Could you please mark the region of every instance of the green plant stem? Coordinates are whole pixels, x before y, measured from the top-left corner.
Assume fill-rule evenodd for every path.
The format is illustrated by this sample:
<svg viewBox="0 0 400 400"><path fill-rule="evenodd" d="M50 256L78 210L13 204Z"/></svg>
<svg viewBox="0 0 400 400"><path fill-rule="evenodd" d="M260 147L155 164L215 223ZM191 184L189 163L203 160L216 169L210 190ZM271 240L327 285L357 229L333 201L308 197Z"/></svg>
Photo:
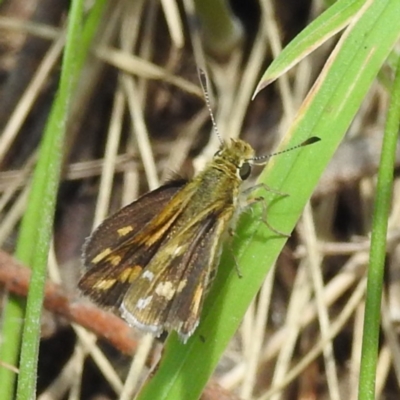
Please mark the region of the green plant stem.
<svg viewBox="0 0 400 400"><path fill-rule="evenodd" d="M231 55L233 50L240 45L244 38L244 32L241 21L234 15L227 0L195 0L196 13L200 20L203 40L206 47L214 56L223 58Z"/></svg>
<svg viewBox="0 0 400 400"><path fill-rule="evenodd" d="M359 400L373 400L375 396L375 383L379 341L380 321L380 312L382 293L384 268L386 252L386 241L388 220L390 211L393 182L393 174L400 121L400 62L398 62L394 81L391 92L391 97L381 152L381 160L378 175L377 188L373 218L373 226L371 239L370 258L366 299L362 351L362 359L359 386Z"/></svg>
<svg viewBox="0 0 400 400"><path fill-rule="evenodd" d="M83 0L73 1L71 8L59 89L47 123L34 176L27 210L22 222L15 255L26 264L32 266L33 272L28 299L21 351L20 372L18 380L17 399L35 398L37 360L40 335L40 318L43 300L43 291L46 274L47 256L51 236L57 191L63 154L62 153L69 107L77 76L86 58L88 50L107 4L107 0L97 0L88 14L83 29ZM5 303L2 321L2 343L0 351L0 360L15 366L20 352L21 334L24 318L25 300L11 297ZM2 400L14 399L15 373L0 366L0 396Z"/></svg>
<svg viewBox="0 0 400 400"><path fill-rule="evenodd" d="M83 18L83 0L74 0L71 5L68 24L67 39L63 57L63 67L61 73L59 90L49 119L47 123L39 154L39 158L35 170L27 209L22 222L15 257L32 267L32 274L27 298L26 315L22 337L20 361L20 373L18 378L16 398L19 400L36 398L37 364L39 350L40 332L40 320L42 309L44 288L46 277L48 252L51 239L56 199L63 156L63 149L69 106L76 81L77 73L75 54L79 47Z"/></svg>
<svg viewBox="0 0 400 400"><path fill-rule="evenodd" d="M25 299L18 298L10 296L4 304L2 318L2 341L0 351L0 359L1 361L10 365L16 365L18 358L20 349L22 326L23 328L24 309L26 304ZM3 366L0 366L0 398L6 400L14 398L14 391L15 381L17 376L15 372Z"/></svg>

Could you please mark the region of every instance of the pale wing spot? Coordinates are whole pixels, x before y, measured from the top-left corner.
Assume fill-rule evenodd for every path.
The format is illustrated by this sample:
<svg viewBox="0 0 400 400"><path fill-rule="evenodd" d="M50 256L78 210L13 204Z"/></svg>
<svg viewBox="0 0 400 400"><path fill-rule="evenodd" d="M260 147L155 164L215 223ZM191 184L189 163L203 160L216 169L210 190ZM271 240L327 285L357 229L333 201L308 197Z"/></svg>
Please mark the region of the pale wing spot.
<svg viewBox="0 0 400 400"><path fill-rule="evenodd" d="M153 296L152 295L145 298L140 298L137 303L136 308L140 310L144 309L145 308L149 305L152 300Z"/></svg>
<svg viewBox="0 0 400 400"><path fill-rule="evenodd" d="M127 282L129 280L133 270L133 268L125 268L121 274L119 276L119 280L122 282Z"/></svg>
<svg viewBox="0 0 400 400"><path fill-rule="evenodd" d="M185 280L180 281L177 288L177 293L179 293L183 290L187 283L187 279L183 279Z"/></svg>
<svg viewBox="0 0 400 400"><path fill-rule="evenodd" d="M193 299L192 306L191 304L191 309L193 312L193 314L197 315L198 313L201 302L202 297L204 289L202 286L198 286L196 289Z"/></svg>
<svg viewBox="0 0 400 400"><path fill-rule="evenodd" d="M91 264L92 263L96 264L102 260L112 252L111 248L107 248L104 250L91 260Z"/></svg>
<svg viewBox="0 0 400 400"><path fill-rule="evenodd" d="M126 226L117 230L118 235L121 237L125 236L132 231L133 231L133 227L131 226Z"/></svg>
<svg viewBox="0 0 400 400"><path fill-rule="evenodd" d="M140 274L143 269L140 265L135 265L132 269L131 267L131 272L129 278L129 282L132 283Z"/></svg>
<svg viewBox="0 0 400 400"><path fill-rule="evenodd" d="M154 273L150 272L152 271L146 270L145 270L142 275L142 278L145 279L149 280L150 282L152 281L154 277Z"/></svg>
<svg viewBox="0 0 400 400"><path fill-rule="evenodd" d="M111 287L116 283L116 279L109 279L105 280L97 281L94 285L94 289L103 290L107 290Z"/></svg>
<svg viewBox="0 0 400 400"><path fill-rule="evenodd" d="M116 255L113 255L108 258L108 259L113 266L115 266L119 265L121 261L121 257Z"/></svg>
<svg viewBox="0 0 400 400"><path fill-rule="evenodd" d="M155 290L156 294L167 299L167 300L171 300L173 297L175 293L174 286L172 282L168 281L166 282L162 282L158 284Z"/></svg>
<svg viewBox="0 0 400 400"><path fill-rule="evenodd" d="M182 246L177 246L172 253L173 256L177 256L182 254L182 251L184 247Z"/></svg>

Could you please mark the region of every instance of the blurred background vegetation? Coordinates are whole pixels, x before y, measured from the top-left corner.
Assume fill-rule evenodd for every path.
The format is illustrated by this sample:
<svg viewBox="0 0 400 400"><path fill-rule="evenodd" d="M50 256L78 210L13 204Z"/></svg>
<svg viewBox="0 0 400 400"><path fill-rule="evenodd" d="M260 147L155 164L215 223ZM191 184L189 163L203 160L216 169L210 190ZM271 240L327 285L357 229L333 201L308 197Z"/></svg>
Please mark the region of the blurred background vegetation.
<svg viewBox="0 0 400 400"><path fill-rule="evenodd" d="M286 187L279 169L269 185L290 195L289 202L299 201L291 218L296 219L309 195L300 188L313 185L323 168L328 164L302 217L253 302L240 304L249 309L234 336L228 331L211 362L207 357L193 365L193 387L203 387L217 363L217 368L202 392L202 399L356 399L358 394L368 258L378 166L391 89L398 58L395 45L400 33L396 1L342 2L292 0L210 1L93 1L3 0L0 4L0 268L1 296L0 398L79 399L130 399L159 359L162 345L129 328L110 313L101 313L78 295L76 285L82 272L81 249L86 237L105 217L176 175L191 177L218 148L197 76L198 65L206 70L211 84L211 101L220 133L228 140L239 136L250 143L259 155L269 154L281 142L299 143L308 135L324 139L305 156L296 183ZM399 187L395 178L389 224L384 269L384 288L376 377L375 399L396 399L400 394L399 299ZM45 285L43 313L36 334L40 334L38 369L18 360L22 346L22 361L36 359L38 340L23 331L25 301L28 291L28 269L18 264L13 255L28 267L40 266L33 296L31 324L40 313L45 278L58 285ZM237 298L244 297L231 257L232 279ZM349 54L338 70L330 69L347 44ZM279 231L290 232L293 226L283 226L272 217L267 219ZM162 386L155 398L178 399ZM332 86L339 70L347 92ZM164 379L172 384L180 379L178 368ZM245 261L238 260L245 279L252 274ZM364 50L366 55L361 67L351 58ZM322 103L325 86L336 103ZM198 389L181 394L179 399L196 398ZM172 346L168 358L184 359ZM229 329L234 332L241 319L239 312ZM262 75L280 54L271 75ZM316 32L304 31L314 20ZM98 340L79 325L97 333ZM248 296L250 300L259 289L257 285ZM396 169L400 153L394 149ZM283 158L287 169L295 164ZM288 53L280 53L291 42Z"/></svg>

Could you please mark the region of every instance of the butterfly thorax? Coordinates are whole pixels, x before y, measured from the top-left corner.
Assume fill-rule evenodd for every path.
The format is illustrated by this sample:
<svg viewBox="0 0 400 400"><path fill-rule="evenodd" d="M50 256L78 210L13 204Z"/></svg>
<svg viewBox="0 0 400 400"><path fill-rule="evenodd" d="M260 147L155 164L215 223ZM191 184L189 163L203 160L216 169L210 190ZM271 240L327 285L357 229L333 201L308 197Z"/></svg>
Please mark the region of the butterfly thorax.
<svg viewBox="0 0 400 400"><path fill-rule="evenodd" d="M236 207L236 202L238 198L241 185L244 179L241 175L241 169L246 162L254 156L254 151L249 144L241 140L232 140L229 146L224 144L211 161L206 166L203 171L187 184L182 193L176 194L189 200L184 213L191 216L195 219L200 218L199 211L203 214L225 212L228 214Z"/></svg>

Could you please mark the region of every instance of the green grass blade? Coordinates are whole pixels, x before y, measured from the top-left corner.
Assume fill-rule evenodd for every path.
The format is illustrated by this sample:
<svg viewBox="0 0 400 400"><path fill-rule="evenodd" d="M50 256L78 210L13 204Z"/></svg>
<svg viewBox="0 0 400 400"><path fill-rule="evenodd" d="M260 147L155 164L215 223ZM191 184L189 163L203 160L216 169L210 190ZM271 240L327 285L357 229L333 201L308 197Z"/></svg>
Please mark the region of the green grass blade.
<svg viewBox="0 0 400 400"><path fill-rule="evenodd" d="M39 158L32 183L32 187L27 210L22 222L15 255L26 264L32 266L33 272L28 298L20 361L21 366L18 381L17 398L35 398L36 370L40 332L40 318L43 299L43 288L46 275L47 257L51 235L55 204L62 159L62 152L69 106L78 73L82 66L106 4L106 0L98 0L88 14L87 19L83 28L83 15L84 10L82 1L75 1L72 5L69 17L69 25L63 61L59 90L50 115L41 145ZM15 366L20 350L20 335L24 314L25 302L16 298L10 298L4 308L2 332L4 346L1 349L1 359ZM0 399L13 399L15 374L1 367L0 372Z"/></svg>
<svg viewBox="0 0 400 400"><path fill-rule="evenodd" d="M381 159L378 174L377 188L373 218L373 227L371 239L370 257L364 323L362 354L362 359L359 384L359 399L366 400L373 400L375 396L375 386L379 339L382 294L386 249L387 228L391 205L393 182L393 173L395 165L395 156L400 124L400 62L398 62L395 78L391 92L391 97L381 153Z"/></svg>
<svg viewBox="0 0 400 400"><path fill-rule="evenodd" d="M2 341L3 345L0 348L0 360L11 365L16 365L20 351L21 334L22 330L24 315L25 303L24 299L10 297L5 303L3 310L2 321ZM36 242L37 235L36 228L40 227L43 221L48 221L52 219L52 213L51 209L43 210L42 195L41 191L43 187L41 183L32 189L37 192L38 203L35 203L39 209L48 213L40 216L39 212L31 211L26 217L24 238L20 238L17 252L21 260L23 257L30 266L29 255L33 250L33 246ZM97 0L88 14L85 24L78 41L74 45L76 50L73 62L77 71L81 69L85 59L91 42L99 24L106 5L106 0ZM16 374L6 368L0 367L0 398L5 400L14 398L14 390ZM63 113L62 107L58 105L54 109L58 109L57 114L52 116L52 122L48 124L47 130L54 132L54 136L64 126L67 115ZM51 147L48 161L53 169L54 164L51 155L52 151L57 163L58 163L62 154L56 154ZM43 175L43 184L45 185L46 181L56 189L57 185L56 181L51 182L46 179L52 175ZM47 157L47 155L41 155L42 158ZM56 194L56 190L54 190L54 197ZM33 206L30 201L31 210ZM68 107L64 107L65 112ZM71 40L67 37L67 41ZM52 113L57 112L53 110Z"/></svg>
<svg viewBox="0 0 400 400"><path fill-rule="evenodd" d="M54 105L47 124L41 145L39 159L35 169L30 196L27 209L23 219L17 244L16 257L32 267L32 275L27 298L26 315L23 331L20 360L20 373L18 378L16 398L21 400L36 397L37 364L40 336L40 319L42 310L44 286L46 277L48 253L52 232L56 198L62 162L64 140L69 107L77 77L77 66L75 57L81 35L84 9L82 0L77 0L72 2L69 18L66 44L64 52L62 69L59 88Z"/></svg>
<svg viewBox="0 0 400 400"><path fill-rule="evenodd" d="M259 180L290 196L283 198L270 194L266 195L269 205L268 221L275 229L290 233L319 178L343 137L379 70L400 35L398 20L400 5L399 1L384 1L378 0L370 6L338 45L321 76L305 101L287 136L288 141L283 148L299 143L311 136L321 136L322 142L272 159ZM206 301L200 325L186 345L180 343L174 334L169 338L158 371L143 388L138 398L142 400L154 399L187 400L199 398L204 386L213 372L229 341L237 329L249 304L256 294L270 268L284 245L285 238L278 237L261 222L260 212L252 216L246 215L239 226L235 249L244 278L239 280L230 256L225 254L221 262L216 280Z"/></svg>
<svg viewBox="0 0 400 400"><path fill-rule="evenodd" d="M25 303L26 305L25 299L22 299L14 297L9 297L9 299L5 302L2 315L2 341L0 351L0 360L3 362L13 366L17 365L20 349ZM3 366L0 366L0 398L6 400L12 400L14 397L14 389L17 376L15 372Z"/></svg>
<svg viewBox="0 0 400 400"><path fill-rule="evenodd" d="M365 0L339 0L330 7L313 21L285 47L276 59L272 63L261 79L255 92L256 94L265 87L274 81L333 36L346 27L365 4Z"/></svg>

